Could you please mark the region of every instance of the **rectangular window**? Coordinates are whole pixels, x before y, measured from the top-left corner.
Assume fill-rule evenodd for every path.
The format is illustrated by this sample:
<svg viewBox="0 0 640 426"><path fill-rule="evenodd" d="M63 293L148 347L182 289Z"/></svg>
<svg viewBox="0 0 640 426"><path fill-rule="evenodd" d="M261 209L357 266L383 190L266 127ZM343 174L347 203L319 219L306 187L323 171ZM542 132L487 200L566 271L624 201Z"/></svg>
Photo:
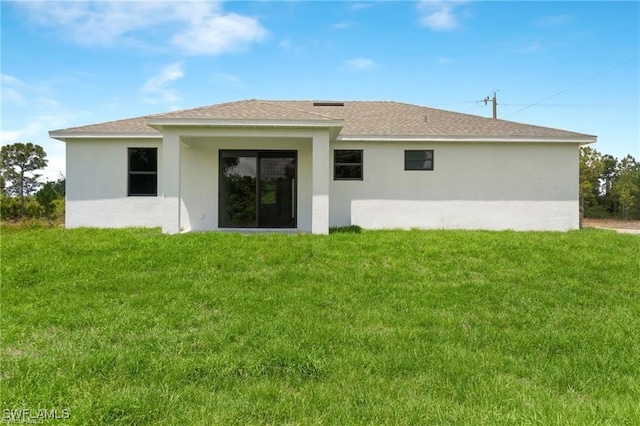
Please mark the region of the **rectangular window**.
<svg viewBox="0 0 640 426"><path fill-rule="evenodd" d="M434 150L405 150L404 154L405 170L434 170Z"/></svg>
<svg viewBox="0 0 640 426"><path fill-rule="evenodd" d="M363 180L363 150L334 150L334 180Z"/></svg>
<svg viewBox="0 0 640 426"><path fill-rule="evenodd" d="M157 148L128 148L128 196L157 196Z"/></svg>

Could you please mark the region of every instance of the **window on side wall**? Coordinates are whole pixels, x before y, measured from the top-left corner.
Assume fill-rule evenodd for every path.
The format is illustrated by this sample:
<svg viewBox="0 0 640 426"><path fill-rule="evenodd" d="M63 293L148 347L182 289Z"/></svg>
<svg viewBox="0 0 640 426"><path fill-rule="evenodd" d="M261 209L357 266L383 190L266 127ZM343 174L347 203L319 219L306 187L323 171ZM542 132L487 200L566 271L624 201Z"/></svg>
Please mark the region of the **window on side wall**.
<svg viewBox="0 0 640 426"><path fill-rule="evenodd" d="M128 196L157 196L157 148L128 148Z"/></svg>
<svg viewBox="0 0 640 426"><path fill-rule="evenodd" d="M334 180L363 180L363 150L334 150Z"/></svg>
<svg viewBox="0 0 640 426"><path fill-rule="evenodd" d="M434 150L404 150L404 170L425 170L430 171L434 170Z"/></svg>

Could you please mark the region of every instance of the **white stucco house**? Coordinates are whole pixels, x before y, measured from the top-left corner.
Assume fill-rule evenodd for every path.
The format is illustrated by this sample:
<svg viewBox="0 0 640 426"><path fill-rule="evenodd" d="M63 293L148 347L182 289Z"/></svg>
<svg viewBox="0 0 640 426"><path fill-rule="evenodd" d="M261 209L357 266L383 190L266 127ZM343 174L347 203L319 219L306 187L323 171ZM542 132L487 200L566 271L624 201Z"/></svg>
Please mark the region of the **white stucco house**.
<svg viewBox="0 0 640 426"><path fill-rule="evenodd" d="M356 225L369 229L392 228L520 230L570 230L579 227L578 182L579 146L597 141L595 136L394 102L364 101L327 102L246 100L160 114L52 131L50 137L66 142L66 227L161 227L164 233L249 228L298 231L327 234L330 227Z"/></svg>

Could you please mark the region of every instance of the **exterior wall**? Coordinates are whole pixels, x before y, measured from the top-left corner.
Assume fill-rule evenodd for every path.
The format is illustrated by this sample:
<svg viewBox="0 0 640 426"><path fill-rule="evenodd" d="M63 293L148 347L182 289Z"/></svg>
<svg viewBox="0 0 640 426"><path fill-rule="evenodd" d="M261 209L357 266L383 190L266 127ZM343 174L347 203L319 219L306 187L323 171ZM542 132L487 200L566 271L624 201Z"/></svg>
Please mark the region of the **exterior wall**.
<svg viewBox="0 0 640 426"><path fill-rule="evenodd" d="M349 143L335 142L331 146L333 164L333 149L363 149L363 181L335 181L332 174L330 185L330 226L356 225L370 229L393 228L408 229L412 228L545 230L566 230L578 228L578 144L526 143L379 143L375 142ZM434 171L404 171L404 149L434 149Z"/></svg>
<svg viewBox="0 0 640 426"><path fill-rule="evenodd" d="M395 228L427 228L546 230L568 230L578 228L578 145L543 143L433 143L331 142L328 170L321 170L318 176L329 174L329 226L358 225L368 229ZM69 140L66 145L67 165L67 199L66 226L70 228L83 226L98 227L161 226L163 214L162 179L163 152L161 139L141 139L119 140L96 139L92 140ZM326 134L318 130L216 130L213 137L210 129L184 129L180 132L180 230L200 231L218 229L218 166L219 150L263 149L268 150L296 150L298 154L297 207L297 230L313 232L314 202L314 162L318 168L326 163L324 142L314 148L314 141L326 142ZM158 197L127 197L127 147L158 147ZM333 149L363 149L364 177L363 181L333 181ZM434 171L404 171L404 149L434 149Z"/></svg>
<svg viewBox="0 0 640 426"><path fill-rule="evenodd" d="M70 228L86 226L107 228L140 226L145 227L163 226L163 172L163 143L161 139L118 140L112 139L69 140L66 145L67 159L67 189L66 226ZM297 151L297 231L312 232L313 202L313 139L319 137L328 138L327 131L297 130L216 130L214 137L211 130L182 129L176 132L180 141L179 171L180 175L180 231L201 231L218 229L218 162L220 150L288 150ZM158 197L127 197L127 151L127 147L158 147ZM324 156L325 180L328 172L328 140L324 146L327 152ZM327 212L321 222L328 223Z"/></svg>
<svg viewBox="0 0 640 426"><path fill-rule="evenodd" d="M217 201L218 189L217 183L218 179L218 153L211 144L202 143L194 147L182 145L181 155L181 194L182 200L180 217L182 231L196 231L217 229L217 219L218 205Z"/></svg>
<svg viewBox="0 0 640 426"><path fill-rule="evenodd" d="M66 162L67 166L66 185L66 213L65 224L67 228L84 227L100 227L107 228L140 226L155 227L161 225L162 189L162 174L160 165L158 171L158 196L154 197L145 196L137 197L128 197L128 147L161 147L161 139L151 139L111 140L96 139L94 140L71 140L66 143ZM162 162L162 149L158 149L158 164Z"/></svg>
<svg viewBox="0 0 640 426"><path fill-rule="evenodd" d="M248 132L229 132L215 136L198 136L195 132L190 136L183 136L183 143L181 161L181 195L182 199L181 228L185 231L195 231L218 230L219 150L288 150L297 151L297 231L312 232L312 137L299 131L283 132L275 132L269 137L260 137Z"/></svg>

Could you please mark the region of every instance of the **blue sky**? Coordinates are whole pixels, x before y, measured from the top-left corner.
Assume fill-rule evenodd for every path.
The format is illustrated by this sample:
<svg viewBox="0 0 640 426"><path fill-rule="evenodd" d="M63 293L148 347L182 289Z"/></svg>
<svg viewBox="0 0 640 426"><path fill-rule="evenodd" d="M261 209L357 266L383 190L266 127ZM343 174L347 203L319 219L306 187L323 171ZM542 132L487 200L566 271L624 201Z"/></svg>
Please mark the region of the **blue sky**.
<svg viewBox="0 0 640 426"><path fill-rule="evenodd" d="M639 102L640 2L544 1L384 1L362 2L315 1L203 2L171 1L105 2L1 1L2 144L30 141L44 146L51 163L45 175L52 179L65 171L63 143L48 138L50 130L244 99L394 100L489 117L492 108L479 101L498 91L498 118L598 135L597 150L619 157L629 154L640 159Z"/></svg>

